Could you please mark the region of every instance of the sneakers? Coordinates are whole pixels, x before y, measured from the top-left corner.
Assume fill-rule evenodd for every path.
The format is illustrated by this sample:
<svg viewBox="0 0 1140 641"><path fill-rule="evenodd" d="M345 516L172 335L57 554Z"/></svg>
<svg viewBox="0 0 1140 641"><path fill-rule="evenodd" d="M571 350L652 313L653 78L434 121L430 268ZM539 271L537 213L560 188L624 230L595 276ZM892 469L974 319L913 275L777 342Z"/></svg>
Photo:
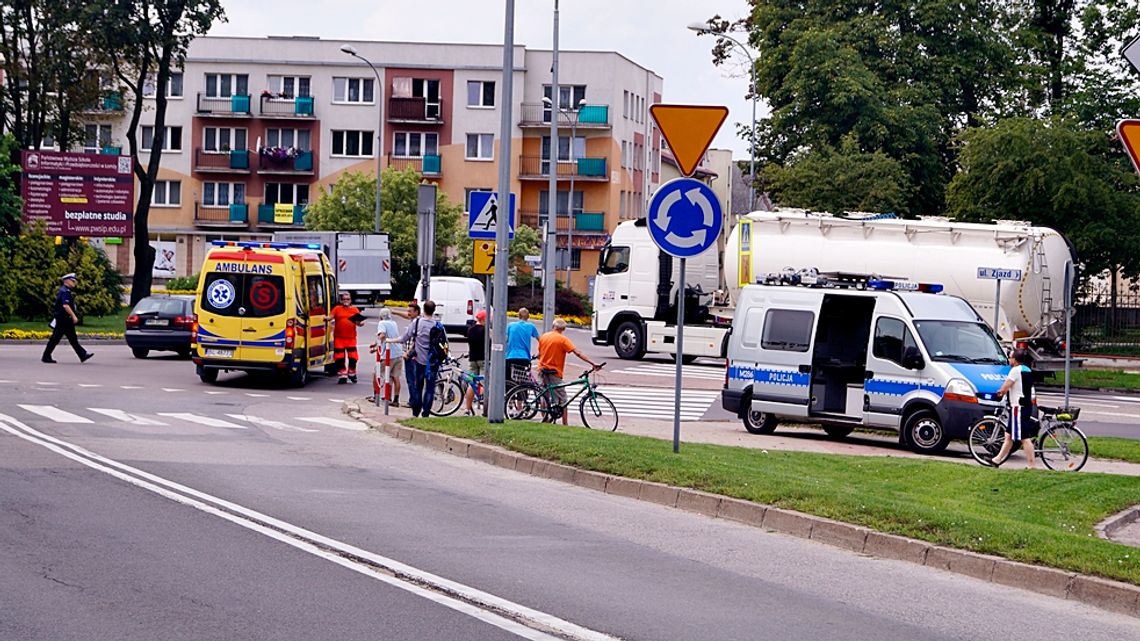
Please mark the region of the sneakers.
<svg viewBox="0 0 1140 641"><path fill-rule="evenodd" d="M353 384L354 384L358 383L358 379L357 375L353 374L349 374L351 375L348 375L348 380Z"/></svg>
<svg viewBox="0 0 1140 641"><path fill-rule="evenodd" d="M339 385L343 385L348 383L348 379L345 377L342 377L338 378L338 383Z"/></svg>
<svg viewBox="0 0 1140 641"><path fill-rule="evenodd" d="M89 352L87 352L82 356L80 358L81 363L85 362L93 357L93 353Z"/></svg>
<svg viewBox="0 0 1140 641"><path fill-rule="evenodd" d="M44 363L52 364L57 363L57 361L49 357L45 358L41 358L41 362Z"/></svg>

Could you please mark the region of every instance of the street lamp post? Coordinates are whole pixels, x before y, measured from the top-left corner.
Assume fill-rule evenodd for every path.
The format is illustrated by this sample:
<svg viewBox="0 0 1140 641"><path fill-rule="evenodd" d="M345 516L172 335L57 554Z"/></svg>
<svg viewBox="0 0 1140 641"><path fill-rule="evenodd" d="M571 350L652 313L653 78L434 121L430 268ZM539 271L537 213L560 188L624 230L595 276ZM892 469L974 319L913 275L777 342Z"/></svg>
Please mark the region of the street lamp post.
<svg viewBox="0 0 1140 641"><path fill-rule="evenodd" d="M698 22L690 24L687 28L699 34L697 35L709 34L722 38L738 46L748 58L750 65L750 79L752 99L752 109L750 135L750 162L749 211L755 211L755 203L756 175L755 171L756 147L756 106L758 92L756 82L756 66L754 57L745 45L729 35L711 30L707 24Z"/></svg>
<svg viewBox="0 0 1140 641"><path fill-rule="evenodd" d="M572 111L559 106L557 108L558 113L565 116L571 127L571 134L569 144L569 161L571 165L568 199L568 213L569 217L567 239L568 260L567 271L567 280L566 284L568 289L573 289L571 280L572 276L572 246L573 230L576 223L574 208L574 190L577 168L575 161L576 128L579 121L581 107L585 104L585 100L581 100ZM551 169L552 175L556 174L557 160L556 142L551 143ZM543 102L553 108L553 102L548 98L543 97ZM552 120L556 119L552 115ZM554 216L556 220L556 211Z"/></svg>
<svg viewBox="0 0 1140 641"><path fill-rule="evenodd" d="M375 66L366 58L359 54L352 45L346 44L340 47L340 51L363 61L371 68L375 75L377 83L376 92L375 91L378 109L377 145L376 152L377 159L376 168L376 182L374 231L379 234L382 228L381 221L381 193L382 171L383 127L382 88L383 84L379 73Z"/></svg>

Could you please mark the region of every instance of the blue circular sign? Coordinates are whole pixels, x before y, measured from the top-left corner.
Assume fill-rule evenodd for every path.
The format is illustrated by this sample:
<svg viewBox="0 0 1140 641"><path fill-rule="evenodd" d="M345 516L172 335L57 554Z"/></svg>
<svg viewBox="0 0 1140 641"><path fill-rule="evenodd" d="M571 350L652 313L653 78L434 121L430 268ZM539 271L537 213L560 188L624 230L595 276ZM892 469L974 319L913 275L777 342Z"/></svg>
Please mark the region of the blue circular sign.
<svg viewBox="0 0 1140 641"><path fill-rule="evenodd" d="M661 185L651 199L647 215L647 223L652 239L661 250L676 257L685 258L697 256L715 245L723 227L723 213L716 195L706 184L692 178L678 178Z"/></svg>

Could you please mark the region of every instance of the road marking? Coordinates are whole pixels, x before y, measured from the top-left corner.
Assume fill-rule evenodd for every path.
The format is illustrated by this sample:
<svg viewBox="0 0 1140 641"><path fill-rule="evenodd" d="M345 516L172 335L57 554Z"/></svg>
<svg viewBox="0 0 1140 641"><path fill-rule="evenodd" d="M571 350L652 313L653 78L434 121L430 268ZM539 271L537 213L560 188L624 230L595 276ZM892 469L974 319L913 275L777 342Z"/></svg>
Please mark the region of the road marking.
<svg viewBox="0 0 1140 641"><path fill-rule="evenodd" d="M98 388L103 386L101 384L79 383L78 386L82 388Z"/></svg>
<svg viewBox="0 0 1140 641"><path fill-rule="evenodd" d="M16 381L4 379L0 379L0 384L11 384L16 382Z"/></svg>
<svg viewBox="0 0 1140 641"><path fill-rule="evenodd" d="M255 393L251 393L247 392L246 395L250 397L261 398L266 398L272 396L268 394Z"/></svg>
<svg viewBox="0 0 1140 641"><path fill-rule="evenodd" d="M109 417L115 420L137 425L164 426L168 424L159 421L128 413L122 410L106 408L86 408L89 410Z"/></svg>
<svg viewBox="0 0 1140 641"><path fill-rule="evenodd" d="M226 395L229 393L225 391L205 391L206 394L211 395Z"/></svg>
<svg viewBox="0 0 1140 641"><path fill-rule="evenodd" d="M231 418L244 421L249 422L255 425L263 426L284 431L318 432L318 430L303 428L294 426L278 421L240 414L226 414Z"/></svg>
<svg viewBox="0 0 1140 641"><path fill-rule="evenodd" d="M132 467L35 430L6 415L0 414L0 429L26 441L135 486L276 540L367 577L406 591L531 641L556 641L567 639L578 641L620 641L615 637L590 629L446 578L322 535L239 505Z"/></svg>
<svg viewBox="0 0 1140 641"><path fill-rule="evenodd" d="M1082 416L1089 414L1093 414L1101 416L1107 416L1121 418L1129 418L1136 419L1140 417L1134 413L1112 412L1104 412L1092 410L1086 410L1081 413Z"/></svg>
<svg viewBox="0 0 1140 641"><path fill-rule="evenodd" d="M297 417L297 420L315 424L324 425L354 431L365 431L369 428L360 422L349 420L339 419L328 417Z"/></svg>
<svg viewBox="0 0 1140 641"><path fill-rule="evenodd" d="M126 390L133 390L142 389L144 388L140 386L122 385L121 384L120 388Z"/></svg>
<svg viewBox="0 0 1140 641"><path fill-rule="evenodd" d="M165 392L181 392L186 390L179 388L160 388Z"/></svg>
<svg viewBox="0 0 1140 641"><path fill-rule="evenodd" d="M219 427L233 429L249 429L245 426L235 424L224 420L188 413L158 413L158 415L173 418L193 423L214 427Z"/></svg>
<svg viewBox="0 0 1140 641"><path fill-rule="evenodd" d="M298 401L306 401L311 400L311 397L289 396L285 397L289 400Z"/></svg>
<svg viewBox="0 0 1140 641"><path fill-rule="evenodd" d="M49 386L54 386L59 384L59 383L52 381L36 381L35 383L36 385Z"/></svg>
<svg viewBox="0 0 1140 641"><path fill-rule="evenodd" d="M657 363L648 363L625 368L613 370L614 374L624 374L635 376L675 377L675 364ZM698 365L683 365L683 378L689 378L707 380L724 381L724 368Z"/></svg>
<svg viewBox="0 0 1140 641"><path fill-rule="evenodd" d="M328 402L339 403L343 403L345 399L334 398L330 398L326 400L330 401Z"/></svg>
<svg viewBox="0 0 1140 641"><path fill-rule="evenodd" d="M682 390L680 410L675 412L675 393L673 389L620 386L599 386L598 391L602 393L614 403L620 417L634 417L660 419L671 419L676 415L687 422L700 420L720 394L718 391L704 390ZM579 400L571 404L570 411L576 414Z"/></svg>
<svg viewBox="0 0 1140 641"><path fill-rule="evenodd" d="M70 413L53 406L39 405L28 405L18 404L20 408L58 423L87 424L94 423L90 419Z"/></svg>

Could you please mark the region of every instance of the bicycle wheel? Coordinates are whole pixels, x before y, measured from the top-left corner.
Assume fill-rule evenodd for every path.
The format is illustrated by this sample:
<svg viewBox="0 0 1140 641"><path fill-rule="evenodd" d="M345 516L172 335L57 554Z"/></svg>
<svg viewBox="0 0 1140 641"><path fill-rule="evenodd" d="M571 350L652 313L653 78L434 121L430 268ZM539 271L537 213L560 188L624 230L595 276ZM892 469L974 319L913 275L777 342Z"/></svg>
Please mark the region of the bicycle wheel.
<svg viewBox="0 0 1140 641"><path fill-rule="evenodd" d="M456 412L462 403L464 396L464 389L456 380L441 380L436 382L435 391L432 407L432 414L440 416L448 416Z"/></svg>
<svg viewBox="0 0 1140 641"><path fill-rule="evenodd" d="M993 460L999 453L1005 438L1006 432L1004 424L992 417L986 417L981 420L971 429L968 440L970 453L977 462L985 466L996 467Z"/></svg>
<svg viewBox="0 0 1140 641"><path fill-rule="evenodd" d="M1088 445L1087 440L1083 433L1071 423L1061 423L1052 426L1043 431L1037 441L1037 452L1047 468L1059 471L1079 471L1088 460Z"/></svg>
<svg viewBox="0 0 1140 641"><path fill-rule="evenodd" d="M546 416L547 406L546 398L541 388L523 384L513 388L506 398L505 403L505 418L519 420L531 420L537 415Z"/></svg>
<svg viewBox="0 0 1140 641"><path fill-rule="evenodd" d="M580 414L584 424L587 428L608 431L616 431L618 424L618 412L613 403L606 397L600 393L594 392L583 397L579 405Z"/></svg>

